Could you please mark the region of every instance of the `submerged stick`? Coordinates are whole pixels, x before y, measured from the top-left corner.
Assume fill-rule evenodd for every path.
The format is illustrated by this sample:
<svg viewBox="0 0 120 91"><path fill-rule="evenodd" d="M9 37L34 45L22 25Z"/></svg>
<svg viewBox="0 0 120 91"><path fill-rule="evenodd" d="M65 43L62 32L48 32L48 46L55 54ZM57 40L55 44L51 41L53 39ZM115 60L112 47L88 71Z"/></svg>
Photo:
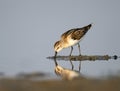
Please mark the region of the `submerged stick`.
<svg viewBox="0 0 120 91"><path fill-rule="evenodd" d="M67 60L78 61L87 61L85 60L91 61L102 60L106 60L106 61L110 59L114 59L115 60L119 58L120 58L120 57L119 57L116 55L112 56L106 55L93 55L87 56L89 55L84 55L78 56L74 55L72 56L57 56L56 55L56 60L62 60L69 61ZM49 56L51 57L47 57L47 59L51 59L54 60L55 58L54 56Z"/></svg>

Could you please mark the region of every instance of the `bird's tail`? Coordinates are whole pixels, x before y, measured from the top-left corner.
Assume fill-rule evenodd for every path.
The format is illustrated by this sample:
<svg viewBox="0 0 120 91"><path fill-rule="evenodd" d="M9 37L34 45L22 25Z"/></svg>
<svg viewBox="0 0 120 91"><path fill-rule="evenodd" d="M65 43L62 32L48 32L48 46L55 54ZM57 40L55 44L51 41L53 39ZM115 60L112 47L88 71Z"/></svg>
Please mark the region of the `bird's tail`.
<svg viewBox="0 0 120 91"><path fill-rule="evenodd" d="M78 40L82 38L87 32L91 27L93 25L91 24L88 25L81 28L77 28L73 30L75 31L72 31L72 37L71 35L72 39L76 40L77 39Z"/></svg>
<svg viewBox="0 0 120 91"><path fill-rule="evenodd" d="M89 24L89 25L82 27L81 31L82 29L84 34L86 34L87 31L91 28L92 24Z"/></svg>

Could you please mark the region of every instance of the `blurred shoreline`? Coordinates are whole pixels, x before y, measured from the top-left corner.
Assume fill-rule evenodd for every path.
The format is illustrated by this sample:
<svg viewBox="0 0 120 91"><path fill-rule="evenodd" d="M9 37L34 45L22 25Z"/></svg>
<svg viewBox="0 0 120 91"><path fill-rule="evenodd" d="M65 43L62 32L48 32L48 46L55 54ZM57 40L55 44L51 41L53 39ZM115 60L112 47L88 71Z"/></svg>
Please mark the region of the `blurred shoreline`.
<svg viewBox="0 0 120 91"><path fill-rule="evenodd" d="M17 75L13 77L9 77L2 75L1 74L0 81L0 91L49 91L47 90L51 91L55 91L58 90L63 91L61 90L70 91L97 91L95 90L100 91L120 91L120 75L112 76L101 77L100 79L92 78L79 77L79 78L69 81L67 80L62 80L60 77L54 76L50 74L40 73L35 72L33 73L23 73L17 74Z"/></svg>

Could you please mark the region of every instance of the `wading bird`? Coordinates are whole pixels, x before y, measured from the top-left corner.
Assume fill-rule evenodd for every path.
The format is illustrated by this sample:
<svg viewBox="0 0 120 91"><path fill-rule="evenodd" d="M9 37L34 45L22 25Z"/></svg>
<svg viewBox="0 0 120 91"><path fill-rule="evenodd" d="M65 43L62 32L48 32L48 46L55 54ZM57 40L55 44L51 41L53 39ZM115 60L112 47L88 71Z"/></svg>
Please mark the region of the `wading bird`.
<svg viewBox="0 0 120 91"><path fill-rule="evenodd" d="M71 29L67 31L61 35L61 39L54 44L55 56L55 64L57 64L56 59L57 53L63 49L66 48L71 47L71 50L69 56L71 56L73 50L73 46L76 45L78 45L79 55L81 56L80 48L80 44L79 43L83 37L88 31L91 27L93 25L91 24L88 25L81 28L77 28ZM72 63L71 59L70 62L72 66L72 71L74 67L74 65ZM81 60L79 66L79 72L80 70Z"/></svg>

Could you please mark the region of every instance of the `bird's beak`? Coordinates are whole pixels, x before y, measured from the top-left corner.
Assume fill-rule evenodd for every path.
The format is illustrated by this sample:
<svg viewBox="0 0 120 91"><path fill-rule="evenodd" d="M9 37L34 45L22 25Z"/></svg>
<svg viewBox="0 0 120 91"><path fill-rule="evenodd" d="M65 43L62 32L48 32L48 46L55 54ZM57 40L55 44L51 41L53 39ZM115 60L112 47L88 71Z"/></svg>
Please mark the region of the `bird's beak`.
<svg viewBox="0 0 120 91"><path fill-rule="evenodd" d="M55 56L54 56L56 59L57 54L56 50L55 52Z"/></svg>
<svg viewBox="0 0 120 91"><path fill-rule="evenodd" d="M54 61L56 66L58 65L56 60L57 52L55 51Z"/></svg>

